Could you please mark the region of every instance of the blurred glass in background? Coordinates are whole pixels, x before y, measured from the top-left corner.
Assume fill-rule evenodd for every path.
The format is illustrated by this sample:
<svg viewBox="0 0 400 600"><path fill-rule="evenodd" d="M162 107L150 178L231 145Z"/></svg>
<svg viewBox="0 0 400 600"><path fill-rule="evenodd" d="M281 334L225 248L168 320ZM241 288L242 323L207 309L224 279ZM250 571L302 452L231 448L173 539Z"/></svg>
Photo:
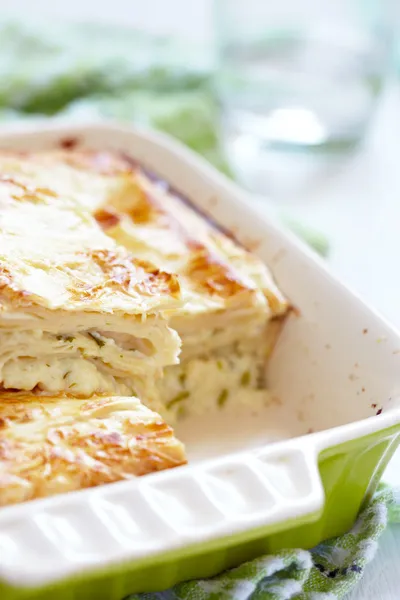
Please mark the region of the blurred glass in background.
<svg viewBox="0 0 400 600"><path fill-rule="evenodd" d="M301 169L318 161L321 154L335 156L355 147L364 135L372 116L386 75L391 44L385 0L279 0L275 2L256 0L215 0L215 17L218 66L216 80L216 89L221 110L221 133L224 150L233 170L246 186L258 192L270 191L270 171L287 179L289 168L293 174L298 163ZM282 156L283 151L291 155L289 167Z"/></svg>

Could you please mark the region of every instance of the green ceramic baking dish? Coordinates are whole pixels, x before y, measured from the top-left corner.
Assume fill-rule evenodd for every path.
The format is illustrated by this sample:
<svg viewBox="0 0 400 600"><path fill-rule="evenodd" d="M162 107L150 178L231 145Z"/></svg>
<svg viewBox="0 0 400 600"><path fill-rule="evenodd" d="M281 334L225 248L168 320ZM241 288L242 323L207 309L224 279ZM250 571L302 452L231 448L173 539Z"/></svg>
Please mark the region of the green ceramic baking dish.
<svg viewBox="0 0 400 600"><path fill-rule="evenodd" d="M344 532L352 525L363 502L372 494L400 439L400 410L398 400L400 381L400 336L395 330L329 273L323 263L305 246L254 209L246 195L187 149L159 134L107 124L81 126L45 125L5 132L0 136L0 147L34 150L57 147L63 139L73 137L86 147L121 150L155 171L247 245L250 241L257 254L271 267L279 285L299 310L289 318L269 366L267 374L274 401L255 415L245 407L234 407L199 418L192 417L176 428L177 435L187 444L189 466L125 482L0 509L0 596L2 600L30 598L39 600L50 599L120 600L129 593L162 590L184 580L209 576L264 553L288 547L312 547L324 539Z"/></svg>

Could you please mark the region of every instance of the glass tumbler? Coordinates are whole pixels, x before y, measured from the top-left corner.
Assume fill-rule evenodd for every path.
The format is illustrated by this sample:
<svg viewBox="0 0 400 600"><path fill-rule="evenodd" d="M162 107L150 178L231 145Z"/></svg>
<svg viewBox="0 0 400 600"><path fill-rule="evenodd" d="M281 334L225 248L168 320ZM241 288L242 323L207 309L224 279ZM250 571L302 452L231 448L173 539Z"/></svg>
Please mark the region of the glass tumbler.
<svg viewBox="0 0 400 600"><path fill-rule="evenodd" d="M280 0L276 2L265 0L215 0L215 20L218 63L215 84L221 110L221 136L226 155L234 171L240 174L251 172L253 182L244 182L250 187L256 187L256 191L264 191L262 173L272 153L284 150L292 153L341 152L354 147L364 135L378 98L386 71L390 45L385 0Z"/></svg>

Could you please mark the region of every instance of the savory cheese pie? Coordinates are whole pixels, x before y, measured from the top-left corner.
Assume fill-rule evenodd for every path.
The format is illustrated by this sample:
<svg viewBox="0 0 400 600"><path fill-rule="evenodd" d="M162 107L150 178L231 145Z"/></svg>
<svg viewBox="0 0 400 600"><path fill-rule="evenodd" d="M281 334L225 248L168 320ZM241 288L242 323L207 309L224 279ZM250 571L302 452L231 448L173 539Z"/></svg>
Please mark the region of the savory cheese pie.
<svg viewBox="0 0 400 600"><path fill-rule="evenodd" d="M0 399L0 506L118 481L185 464L184 446L175 438L172 430L157 414L146 408L135 397L93 397L86 400L61 396L36 396L22 393L12 394L3 393Z"/></svg>
<svg viewBox="0 0 400 600"><path fill-rule="evenodd" d="M18 470L49 451L48 435L60 421L69 423L63 452L71 456L76 422L80 446L83 430L99 441L98 428L116 439L122 436L124 449L131 434L135 446L135 432L126 421L132 411L163 424L162 418L142 407L133 395L171 424L178 418L245 402L251 405L268 402L268 391L264 378L265 366L289 307L264 263L236 242L164 182L147 173L141 166L120 153L71 149L31 154L2 152L0 156L0 385L6 395L0 401L6 427L0 430L0 442L20 453L20 460L12 449L4 466L3 481L10 481L10 496L0 491L5 498L25 498ZM127 451L125 463L82 472L63 463L60 473L41 485L38 479L26 493L26 498L83 487L153 470L154 463L145 452ZM163 468L184 462L184 452L170 432L164 441L172 447L157 464ZM94 418L88 407L104 403L107 396L110 418L99 420ZM25 391L26 396L7 396L7 390ZM95 445L106 461L108 454L96 440ZM159 452L157 435L150 451ZM40 469L54 470L39 460ZM23 410L31 415L24 426ZM114 409L115 404L133 409ZM14 434L21 437L15 447Z"/></svg>
<svg viewBox="0 0 400 600"><path fill-rule="evenodd" d="M10 170L0 172L0 383L4 389L35 390L51 393L65 392L80 396L89 396L95 393L152 395L155 381L165 366L177 363L180 349L180 338L163 316L163 312L175 309L182 303L178 276L163 271L129 252L104 233L90 213L79 204L79 195L59 193L52 184L51 169L46 184L25 173Z"/></svg>
<svg viewBox="0 0 400 600"><path fill-rule="evenodd" d="M177 331L182 341L180 364L164 369L164 378L158 381L159 399L158 409L172 422L175 417L190 413L200 413L229 402L263 402L267 400L264 378L265 363L273 347L288 309L288 303L275 284L267 267L254 255L239 245L163 182L152 177L127 157L112 153L83 151L61 151L44 154L37 160L49 164L55 163L63 174L63 181L69 181L71 189L90 174L90 185L98 191L85 199L85 203L105 233L140 259L152 262L165 271L178 274L184 306L170 315L170 326Z"/></svg>

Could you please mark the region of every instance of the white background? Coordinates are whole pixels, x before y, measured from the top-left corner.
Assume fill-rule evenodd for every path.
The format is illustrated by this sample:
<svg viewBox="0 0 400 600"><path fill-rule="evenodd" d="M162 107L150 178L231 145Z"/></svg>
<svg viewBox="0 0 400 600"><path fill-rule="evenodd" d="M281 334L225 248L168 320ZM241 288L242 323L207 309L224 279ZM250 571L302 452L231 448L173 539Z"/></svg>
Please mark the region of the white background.
<svg viewBox="0 0 400 600"><path fill-rule="evenodd" d="M400 83L389 84L364 147L357 154L318 182L313 182L292 201L290 211L325 232L329 237L332 248L330 259L332 268L358 292L400 327ZM172 32L189 39L201 41L209 38L211 29L211 0L112 0L108 2L73 0L58 2L54 0L13 0L12 4L0 0L0 13L23 14L28 20L34 7L34 16L43 14L90 20L94 19L117 23L129 24L161 33ZM368 568L361 585L345 600L397 600L400 596L400 525L391 527L384 533L374 563ZM389 467L387 479L400 487L400 454ZM262 205L266 199L258 198L254 200Z"/></svg>

